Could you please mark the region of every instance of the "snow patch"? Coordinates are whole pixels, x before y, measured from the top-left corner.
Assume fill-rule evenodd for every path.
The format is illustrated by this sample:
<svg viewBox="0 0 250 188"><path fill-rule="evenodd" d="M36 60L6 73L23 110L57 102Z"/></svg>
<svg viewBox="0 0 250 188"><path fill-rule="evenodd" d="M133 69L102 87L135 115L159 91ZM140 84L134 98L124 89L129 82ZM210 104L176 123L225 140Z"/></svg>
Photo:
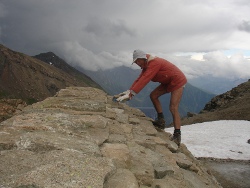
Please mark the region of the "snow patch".
<svg viewBox="0 0 250 188"><path fill-rule="evenodd" d="M181 130L182 132L182 143L184 143L190 151L195 157L211 157L221 159L249 160L250 160L250 144L247 142L250 138L250 121L238 120L222 120L218 121L199 123L190 125L182 126ZM168 128L164 130L168 132L173 132L174 128Z"/></svg>

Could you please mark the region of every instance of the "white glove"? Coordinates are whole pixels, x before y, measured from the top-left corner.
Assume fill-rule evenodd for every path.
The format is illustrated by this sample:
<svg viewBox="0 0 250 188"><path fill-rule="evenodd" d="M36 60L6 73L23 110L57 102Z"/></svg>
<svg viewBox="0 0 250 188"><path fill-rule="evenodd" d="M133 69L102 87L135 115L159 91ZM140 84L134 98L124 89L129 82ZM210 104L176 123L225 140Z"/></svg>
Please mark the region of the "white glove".
<svg viewBox="0 0 250 188"><path fill-rule="evenodd" d="M115 95L114 94L114 98L118 98L125 95L130 93L130 90L126 90L128 91L125 91L119 94Z"/></svg>
<svg viewBox="0 0 250 188"><path fill-rule="evenodd" d="M130 100L131 99L130 92L126 94L117 98L116 101L120 102Z"/></svg>
<svg viewBox="0 0 250 188"><path fill-rule="evenodd" d="M131 90L128 90L126 91L114 96L116 99L116 101L120 102L130 100L132 97L133 96L136 94L135 92Z"/></svg>

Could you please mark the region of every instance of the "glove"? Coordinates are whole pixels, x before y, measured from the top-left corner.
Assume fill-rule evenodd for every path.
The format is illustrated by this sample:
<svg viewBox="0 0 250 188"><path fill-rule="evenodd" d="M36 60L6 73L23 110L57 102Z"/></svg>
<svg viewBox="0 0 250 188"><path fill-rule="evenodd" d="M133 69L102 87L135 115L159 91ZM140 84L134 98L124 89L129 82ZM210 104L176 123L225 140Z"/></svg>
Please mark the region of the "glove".
<svg viewBox="0 0 250 188"><path fill-rule="evenodd" d="M131 90L128 90L124 92L114 96L116 99L116 101L121 102L126 101L132 99L132 98L135 94L136 93Z"/></svg>
<svg viewBox="0 0 250 188"><path fill-rule="evenodd" d="M119 94L115 95L114 94L114 98L118 98L125 95L130 93L130 90L126 90L128 91L125 91Z"/></svg>
<svg viewBox="0 0 250 188"><path fill-rule="evenodd" d="M133 97L130 96L130 93L128 93L124 95L117 98L116 101L120 102L129 100Z"/></svg>

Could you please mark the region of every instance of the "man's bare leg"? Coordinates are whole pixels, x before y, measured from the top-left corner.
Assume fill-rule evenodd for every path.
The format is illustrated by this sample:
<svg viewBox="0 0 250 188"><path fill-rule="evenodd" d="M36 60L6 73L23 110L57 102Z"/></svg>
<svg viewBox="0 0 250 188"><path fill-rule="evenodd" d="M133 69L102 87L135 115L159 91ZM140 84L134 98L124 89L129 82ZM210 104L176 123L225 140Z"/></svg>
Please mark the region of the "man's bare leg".
<svg viewBox="0 0 250 188"><path fill-rule="evenodd" d="M158 112L156 113L161 113L163 112L161 104L159 100L159 97L162 96L162 95L167 93L165 88L163 87L161 86L163 85L160 85L157 87L151 92L150 97L151 100L154 106L156 111Z"/></svg>
<svg viewBox="0 0 250 188"><path fill-rule="evenodd" d="M172 92L171 93L170 105L169 108L172 114L174 126L175 129L173 135L171 139L173 141L179 146L181 142L181 120L180 115L178 110L180 101L181 101L183 91L183 87L180 88Z"/></svg>
<svg viewBox="0 0 250 188"><path fill-rule="evenodd" d="M153 122L154 126L160 129L165 129L166 126L164 117L162 107L160 102L159 99L160 96L166 93L166 88L161 85L159 86L152 91L150 95L151 100L157 112L157 119L154 121Z"/></svg>
<svg viewBox="0 0 250 188"><path fill-rule="evenodd" d="M173 118L173 121L175 129L180 129L181 127L181 119L178 108L179 108L179 104L181 100L183 91L183 87L180 88L172 92L171 93L170 105L169 108Z"/></svg>

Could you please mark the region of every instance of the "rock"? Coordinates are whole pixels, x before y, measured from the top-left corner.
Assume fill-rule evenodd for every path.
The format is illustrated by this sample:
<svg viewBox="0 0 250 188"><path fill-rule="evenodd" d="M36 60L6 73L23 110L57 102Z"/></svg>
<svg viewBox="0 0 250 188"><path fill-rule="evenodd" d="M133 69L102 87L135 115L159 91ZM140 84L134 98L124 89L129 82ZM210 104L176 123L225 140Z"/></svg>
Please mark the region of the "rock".
<svg viewBox="0 0 250 188"><path fill-rule="evenodd" d="M135 125L140 123L140 120L137 118L129 118L129 123Z"/></svg>
<svg viewBox="0 0 250 188"><path fill-rule="evenodd" d="M13 115L19 112L21 112L23 108L27 106L26 102L25 102L20 99L0 99L0 107L1 105L0 112L0 122L4 121L3 120L7 119Z"/></svg>
<svg viewBox="0 0 250 188"><path fill-rule="evenodd" d="M126 143L127 140L125 136L124 135L116 134L110 134L108 140L109 143Z"/></svg>
<svg viewBox="0 0 250 188"><path fill-rule="evenodd" d="M192 117L198 114L191 112L187 112L187 117Z"/></svg>
<svg viewBox="0 0 250 188"><path fill-rule="evenodd" d="M161 179L165 177L167 175L169 176L174 174L174 170L170 165L169 167L165 166L161 166L159 167L155 167L155 173L156 179Z"/></svg>
<svg viewBox="0 0 250 188"><path fill-rule="evenodd" d="M177 153L175 154L176 156L176 162L179 167L184 169L188 169L192 166L192 162L189 160L188 159L185 154L181 153Z"/></svg>
<svg viewBox="0 0 250 188"><path fill-rule="evenodd" d="M179 147L173 142L169 140L170 133L162 131L158 132L152 124L152 120L146 117L140 110L132 108L122 103L113 102L110 96L100 90L93 88L70 87L61 90L54 96L24 108L14 116L0 124L0 187L71 187L80 188L85 187L106 188L117 187L121 188L180 187L207 187L220 188L214 178L192 155L183 144Z"/></svg>
<svg viewBox="0 0 250 188"><path fill-rule="evenodd" d="M106 117L111 119L115 119L116 118L116 114L115 111L108 107L106 107Z"/></svg>
<svg viewBox="0 0 250 188"><path fill-rule="evenodd" d="M171 152L176 153L177 152L179 148L177 144L174 142L169 140L166 141L167 143L168 148Z"/></svg>
<svg viewBox="0 0 250 188"><path fill-rule="evenodd" d="M108 181L104 183L104 188L113 188L117 187L122 188L139 188L138 182L137 182L136 178L132 172L127 169L118 169L116 173L108 179Z"/></svg>
<svg viewBox="0 0 250 188"><path fill-rule="evenodd" d="M123 144L113 144L105 143L101 149L102 155L113 160L117 168L127 168L130 161L129 149L128 149L127 145Z"/></svg>

